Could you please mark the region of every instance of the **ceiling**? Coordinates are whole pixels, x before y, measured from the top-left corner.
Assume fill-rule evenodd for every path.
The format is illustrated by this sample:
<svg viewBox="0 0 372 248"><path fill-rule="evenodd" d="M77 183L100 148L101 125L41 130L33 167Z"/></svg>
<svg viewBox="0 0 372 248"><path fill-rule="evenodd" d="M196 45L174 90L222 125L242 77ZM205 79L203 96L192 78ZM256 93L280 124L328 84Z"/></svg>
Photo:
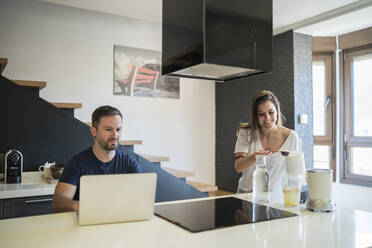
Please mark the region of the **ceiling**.
<svg viewBox="0 0 372 248"><path fill-rule="evenodd" d="M309 34L313 36L334 36L347 33L354 31L363 29L368 27L372 27L372 6L370 7L364 8L360 10L345 14L341 16L337 17L318 23L297 29L296 31L302 33Z"/></svg>
<svg viewBox="0 0 372 248"><path fill-rule="evenodd" d="M324 36L341 34L372 26L372 0L362 0L358 1L352 0L273 0L273 33L276 34L292 29L298 32L309 34L315 36ZM161 23L162 15L162 0L39 0L41 1L53 3L116 15L129 17L147 21Z"/></svg>

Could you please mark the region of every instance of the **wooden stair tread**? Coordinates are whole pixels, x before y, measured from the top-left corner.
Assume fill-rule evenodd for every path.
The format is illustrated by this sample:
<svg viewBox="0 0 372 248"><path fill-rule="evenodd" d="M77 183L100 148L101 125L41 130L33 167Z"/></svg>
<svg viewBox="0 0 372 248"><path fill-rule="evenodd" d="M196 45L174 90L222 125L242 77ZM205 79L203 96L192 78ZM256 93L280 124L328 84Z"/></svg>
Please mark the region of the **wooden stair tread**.
<svg viewBox="0 0 372 248"><path fill-rule="evenodd" d="M212 191L208 192L208 195L211 196L219 196L230 195L235 194L235 193L227 191L221 190L215 190L217 191Z"/></svg>
<svg viewBox="0 0 372 248"><path fill-rule="evenodd" d="M0 58L0 75L2 73L6 66L8 62L8 59L6 58Z"/></svg>
<svg viewBox="0 0 372 248"><path fill-rule="evenodd" d="M82 104L80 103L68 103L56 102L52 102L50 103L56 107L64 109L73 109L82 108Z"/></svg>
<svg viewBox="0 0 372 248"><path fill-rule="evenodd" d="M143 141L141 140L122 140L118 142L120 143L119 144L126 146L129 145L136 145L143 144Z"/></svg>
<svg viewBox="0 0 372 248"><path fill-rule="evenodd" d="M182 178L191 177L195 176L195 173L190 171L185 171L171 168L163 167L161 168L174 176L178 178Z"/></svg>
<svg viewBox="0 0 372 248"><path fill-rule="evenodd" d="M12 81L20 86L29 87L33 87L41 89L46 87L47 83L43 81L38 81L22 80L12 80Z"/></svg>
<svg viewBox="0 0 372 248"><path fill-rule="evenodd" d="M11 80L15 83L20 86L27 87L33 87L41 89L45 88L47 84L45 81L39 81L23 80Z"/></svg>
<svg viewBox="0 0 372 248"><path fill-rule="evenodd" d="M163 162L170 161L170 158L165 156L147 155L149 154L139 154L139 155L148 160L151 162Z"/></svg>
<svg viewBox="0 0 372 248"><path fill-rule="evenodd" d="M191 181L187 180L186 182L190 185L202 192L206 192L217 191L218 189L218 187L214 185L211 185L199 182Z"/></svg>

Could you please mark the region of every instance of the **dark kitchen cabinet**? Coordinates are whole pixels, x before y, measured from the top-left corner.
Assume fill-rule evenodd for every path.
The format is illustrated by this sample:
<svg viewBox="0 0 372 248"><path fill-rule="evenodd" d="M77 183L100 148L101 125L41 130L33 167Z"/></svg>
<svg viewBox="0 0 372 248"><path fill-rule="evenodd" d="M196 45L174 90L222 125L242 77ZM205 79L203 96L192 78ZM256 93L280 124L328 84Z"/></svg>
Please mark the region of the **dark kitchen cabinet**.
<svg viewBox="0 0 372 248"><path fill-rule="evenodd" d="M4 218L3 217L3 200L0 200L0 219Z"/></svg>
<svg viewBox="0 0 372 248"><path fill-rule="evenodd" d="M21 217L37 215L48 214L52 213L52 201L53 195L44 195L46 196L25 197L21 198L17 198L7 199L1 200L0 209L1 210L0 215L1 218L6 218Z"/></svg>

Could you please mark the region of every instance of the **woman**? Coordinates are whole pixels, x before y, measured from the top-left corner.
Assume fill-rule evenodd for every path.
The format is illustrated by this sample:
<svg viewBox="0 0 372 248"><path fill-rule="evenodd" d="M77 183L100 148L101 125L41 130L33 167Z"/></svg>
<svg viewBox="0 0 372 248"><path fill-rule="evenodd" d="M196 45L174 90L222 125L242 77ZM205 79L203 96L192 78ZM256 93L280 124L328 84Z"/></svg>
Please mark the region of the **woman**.
<svg viewBox="0 0 372 248"><path fill-rule="evenodd" d="M237 140L235 148L235 169L238 173L242 172L242 176L239 180L238 193L252 192L253 173L256 166L256 155L267 155L266 167L270 175L269 186L269 191L281 191L282 187L281 182L281 172L285 167L285 157L276 151L301 150L301 141L296 132L283 126L283 117L280 110L280 105L276 96L270 91L263 90L256 95L253 100L251 106L251 114L250 123L243 123L237 132Z"/></svg>

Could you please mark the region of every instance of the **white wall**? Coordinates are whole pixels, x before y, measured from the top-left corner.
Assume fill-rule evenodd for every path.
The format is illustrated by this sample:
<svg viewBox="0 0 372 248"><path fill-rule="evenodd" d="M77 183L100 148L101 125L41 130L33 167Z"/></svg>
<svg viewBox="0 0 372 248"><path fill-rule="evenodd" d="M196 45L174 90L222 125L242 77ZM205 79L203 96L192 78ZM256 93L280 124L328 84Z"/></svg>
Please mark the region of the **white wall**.
<svg viewBox="0 0 372 248"><path fill-rule="evenodd" d="M84 122L90 121L92 110L101 105L110 104L119 108L124 116L124 129L122 139L141 139L145 143L135 147L135 152L168 156L172 161L164 163L164 166L180 169L194 171L197 175L192 179L211 184L215 184L215 91L214 82L188 79L180 79L180 100L170 99L117 96L113 96L113 48L114 44L146 49L161 50L161 25L137 20L39 2L35 0L8 0L1 3L0 14L0 57L8 58L8 64L3 74L10 79L22 79L47 81L47 87L41 91L40 96L48 101L63 102L82 102L83 108L75 111L75 117Z"/></svg>

